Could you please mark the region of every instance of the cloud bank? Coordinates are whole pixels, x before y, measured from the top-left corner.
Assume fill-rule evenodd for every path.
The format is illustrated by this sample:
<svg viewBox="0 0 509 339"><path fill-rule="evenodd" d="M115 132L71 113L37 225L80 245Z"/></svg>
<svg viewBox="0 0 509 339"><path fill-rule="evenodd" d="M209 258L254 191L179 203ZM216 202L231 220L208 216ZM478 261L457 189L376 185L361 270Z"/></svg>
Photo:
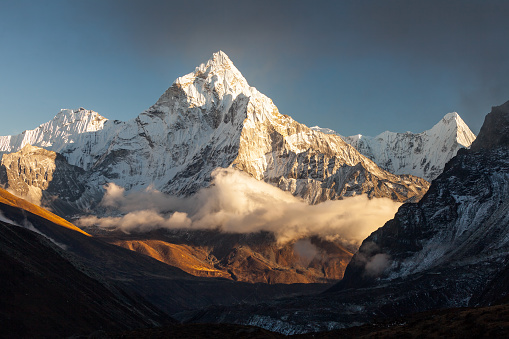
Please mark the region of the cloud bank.
<svg viewBox="0 0 509 339"><path fill-rule="evenodd" d="M242 172L231 169L217 169L212 173L213 181L211 186L203 189L190 198L179 198L166 195L152 188L143 191L126 193L124 189L112 183L105 186L106 192L101 204L112 211L121 212L122 216L102 217L90 216L80 219L78 224L82 226L96 226L112 229L118 229L128 232L143 232L161 228L176 229L184 228L193 229L219 229L225 232L238 233L248 233L262 231L273 232L280 243L315 235L323 237L333 237L351 245L357 245L372 232L392 218L401 204L388 199L368 199L365 195L334 201L329 201L316 205L309 205L304 201L265 182L254 179Z"/></svg>

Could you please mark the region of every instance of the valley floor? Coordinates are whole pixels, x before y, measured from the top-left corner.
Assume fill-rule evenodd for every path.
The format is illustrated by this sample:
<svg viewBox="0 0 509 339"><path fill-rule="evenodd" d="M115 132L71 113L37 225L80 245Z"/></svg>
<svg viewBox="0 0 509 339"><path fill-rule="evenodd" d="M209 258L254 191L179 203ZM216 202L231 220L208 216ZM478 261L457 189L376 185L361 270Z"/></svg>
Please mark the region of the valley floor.
<svg viewBox="0 0 509 339"><path fill-rule="evenodd" d="M460 308L430 311L411 315L401 318L388 320L351 328L326 332L304 334L291 336L297 338L439 338L509 338L509 303L495 306L476 308ZM241 325L223 324L186 324L184 325L174 325L162 328L147 329L113 333L103 333L104 338L118 339L143 338L239 338L283 338L287 336L255 327Z"/></svg>

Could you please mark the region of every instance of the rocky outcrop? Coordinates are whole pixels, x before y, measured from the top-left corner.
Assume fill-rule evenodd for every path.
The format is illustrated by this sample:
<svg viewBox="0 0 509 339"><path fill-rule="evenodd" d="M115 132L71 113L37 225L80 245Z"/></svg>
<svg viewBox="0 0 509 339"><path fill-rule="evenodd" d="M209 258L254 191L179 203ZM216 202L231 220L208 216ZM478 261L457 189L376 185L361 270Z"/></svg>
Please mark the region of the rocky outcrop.
<svg viewBox="0 0 509 339"><path fill-rule="evenodd" d="M316 237L308 238L279 245L272 234L265 232L249 234L230 234L217 231L203 231L179 230L173 231L132 234L127 235L120 232L107 233L102 235L96 235L105 241L152 257L158 260L179 268L192 275L204 277L219 277L237 281L253 283L282 284L301 283L326 283L340 280L343 276L344 271L353 254L339 242L323 240Z"/></svg>
<svg viewBox="0 0 509 339"><path fill-rule="evenodd" d="M497 148L505 147L509 146L509 101L502 105L493 107L491 112L485 117L485 120L481 128L479 136L476 141L471 145L471 150L475 152Z"/></svg>
<svg viewBox="0 0 509 339"><path fill-rule="evenodd" d="M249 114L241 135L238 155L232 166L246 172L260 180L264 180L305 199L310 203L314 204L343 197L365 194L371 197L386 197L399 201L407 201L418 200L427 189L428 183L420 178L409 176L397 176L383 170L337 136L324 134L311 129L278 112L276 106L272 107L272 113L261 119L255 117L256 106L252 106L253 113ZM259 108L267 105L259 104Z"/></svg>
<svg viewBox="0 0 509 339"><path fill-rule="evenodd" d="M84 180L83 176L85 171L76 166L69 165L63 156L55 152L36 147L26 144L19 152L6 154L2 157L1 166L4 173L3 182L6 188L14 192L19 196L35 204L40 205L43 199L43 191L45 196L46 200L53 196L66 201L76 201L83 193L85 189Z"/></svg>

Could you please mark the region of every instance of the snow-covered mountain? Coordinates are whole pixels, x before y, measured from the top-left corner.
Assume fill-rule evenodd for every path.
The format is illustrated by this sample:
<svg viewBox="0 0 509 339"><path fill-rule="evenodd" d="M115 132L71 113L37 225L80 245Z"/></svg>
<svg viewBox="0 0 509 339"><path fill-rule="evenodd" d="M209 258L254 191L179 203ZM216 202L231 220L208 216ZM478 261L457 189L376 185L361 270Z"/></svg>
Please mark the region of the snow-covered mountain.
<svg viewBox="0 0 509 339"><path fill-rule="evenodd" d="M71 143L81 143L81 138L84 133L97 131L103 129L105 124L108 120L96 112L82 108L78 110L62 109L51 121L47 122L32 130L27 130L15 136L0 136L0 155L11 152L17 152L27 144L50 149L56 152L60 152Z"/></svg>
<svg viewBox="0 0 509 339"><path fill-rule="evenodd" d="M150 186L169 194L188 195L209 184L212 171L218 167L232 167L250 174L254 178L268 182L305 199L310 203L367 193L370 197L390 197L398 201L418 200L428 188L428 182L412 176L397 176L381 169L372 161L363 156L339 137L315 131L280 113L273 101L250 86L225 53L218 52L206 63L200 65L195 71L177 79L155 104L137 117L127 122L109 121L90 111L63 111L49 123L15 137L3 137L1 150L5 152L18 151L27 143L61 153L71 165L80 167L88 173L85 182L91 190L110 181L128 190L140 190Z"/></svg>
<svg viewBox="0 0 509 339"><path fill-rule="evenodd" d="M454 112L445 115L443 119L429 130L419 133L398 133L386 131L374 137L359 135L342 137L344 141L355 147L359 152L372 160L383 169L396 174L409 174L420 177L430 181L436 178L442 171L446 163L462 148L468 148L475 139L474 135L458 113ZM333 130L316 126L312 129L326 133L340 135Z"/></svg>
<svg viewBox="0 0 509 339"><path fill-rule="evenodd" d="M343 137L340 134L333 130L328 128L324 128L317 126L312 126L314 127L309 127L313 130L327 134L331 134L340 136Z"/></svg>

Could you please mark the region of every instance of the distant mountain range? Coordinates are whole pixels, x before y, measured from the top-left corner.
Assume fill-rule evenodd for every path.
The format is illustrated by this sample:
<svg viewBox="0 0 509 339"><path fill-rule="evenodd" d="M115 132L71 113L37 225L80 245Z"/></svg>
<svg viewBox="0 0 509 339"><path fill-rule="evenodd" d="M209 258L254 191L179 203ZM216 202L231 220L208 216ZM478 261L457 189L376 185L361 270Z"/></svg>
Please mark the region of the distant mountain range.
<svg viewBox="0 0 509 339"><path fill-rule="evenodd" d="M398 133L386 131L374 137L359 135L342 137L344 141L355 147L359 152L372 160L383 169L395 174L410 174L431 181L441 174L446 163L462 148L469 148L476 137L456 112L446 114L443 119L429 130L419 133ZM311 128L330 134L340 135L333 130L316 126Z"/></svg>

